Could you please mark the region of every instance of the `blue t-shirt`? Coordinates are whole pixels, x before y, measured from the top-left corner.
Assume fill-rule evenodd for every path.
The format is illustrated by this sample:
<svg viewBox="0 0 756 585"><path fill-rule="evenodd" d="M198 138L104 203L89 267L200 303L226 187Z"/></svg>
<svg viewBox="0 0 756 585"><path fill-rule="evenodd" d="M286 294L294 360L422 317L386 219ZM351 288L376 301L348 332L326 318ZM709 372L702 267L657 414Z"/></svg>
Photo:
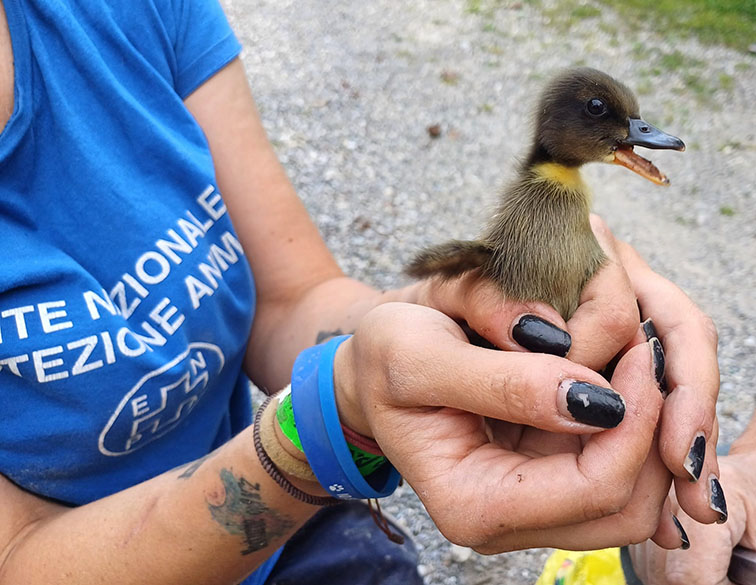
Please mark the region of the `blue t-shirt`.
<svg viewBox="0 0 756 585"><path fill-rule="evenodd" d="M76 506L107 496L209 452L250 423L251 405L241 366L252 319L255 297L250 270L216 184L212 159L203 133L183 104L183 98L238 55L240 46L216 0L55 0L4 0L14 53L16 107L0 139L0 473L29 491Z"/></svg>
<svg viewBox="0 0 756 585"><path fill-rule="evenodd" d="M216 0L138 0L130 2L97 0L3 0L15 55L15 111L0 136L0 413L0 472L27 490L72 505L84 504L122 490L211 451L251 423L251 399L241 366L254 312L255 293L250 270L216 185L212 159L204 136L182 100L239 54L240 46ZM281 551L277 552L245 584L262 584Z"/></svg>

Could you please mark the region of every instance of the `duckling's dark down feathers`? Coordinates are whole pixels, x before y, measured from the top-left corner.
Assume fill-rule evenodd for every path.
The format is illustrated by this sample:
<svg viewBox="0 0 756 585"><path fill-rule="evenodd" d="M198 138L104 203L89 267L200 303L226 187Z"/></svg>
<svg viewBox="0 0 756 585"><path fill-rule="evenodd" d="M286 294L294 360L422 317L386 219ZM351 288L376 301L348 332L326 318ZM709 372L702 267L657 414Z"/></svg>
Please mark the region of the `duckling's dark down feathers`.
<svg viewBox="0 0 756 585"><path fill-rule="evenodd" d="M407 267L406 273L419 278L437 275L449 278L474 270L497 284L505 297L522 301L541 301L553 305L566 321L576 310L583 287L607 260L589 225L590 193L579 175L579 166L594 161L617 162L658 183L665 184L667 179L649 162L632 153L632 144L681 150L685 147L680 140L665 134L642 121L634 95L625 85L594 69L576 68L561 73L548 84L539 102L533 143L516 179L502 194L497 211L479 240L467 241L455 240L421 251Z"/></svg>

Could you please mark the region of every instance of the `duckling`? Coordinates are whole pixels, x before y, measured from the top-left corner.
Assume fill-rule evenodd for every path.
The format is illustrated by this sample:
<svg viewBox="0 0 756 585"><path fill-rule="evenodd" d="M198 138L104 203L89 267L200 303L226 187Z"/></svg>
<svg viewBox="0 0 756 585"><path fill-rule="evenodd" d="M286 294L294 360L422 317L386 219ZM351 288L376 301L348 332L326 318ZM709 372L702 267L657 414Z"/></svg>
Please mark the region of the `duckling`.
<svg viewBox="0 0 756 585"><path fill-rule="evenodd" d="M497 211L480 239L471 241L454 240L421 251L406 268L408 275L421 278L437 275L448 278L473 270L496 283L506 297L521 301L541 301L551 304L567 321L576 310L583 287L607 260L591 229L589 221L591 195L578 170L583 164L601 161L622 165L659 185L669 185L669 180L651 162L634 153L633 146L683 151L686 147L680 139L665 133L641 119L636 98L630 89L603 72L583 67L566 70L557 76L546 86L538 106L533 144L514 182L502 194Z"/></svg>

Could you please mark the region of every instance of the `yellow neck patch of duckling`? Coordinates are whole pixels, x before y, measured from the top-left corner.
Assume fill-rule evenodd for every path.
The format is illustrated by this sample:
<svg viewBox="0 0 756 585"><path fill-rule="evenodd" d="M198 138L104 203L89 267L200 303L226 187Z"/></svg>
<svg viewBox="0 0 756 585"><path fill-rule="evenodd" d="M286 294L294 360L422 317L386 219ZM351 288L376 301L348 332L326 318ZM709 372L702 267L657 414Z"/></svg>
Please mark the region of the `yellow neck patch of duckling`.
<svg viewBox="0 0 756 585"><path fill-rule="evenodd" d="M585 186L579 171L577 167L569 167L553 162L536 164L533 169L538 176L545 180L558 183L571 190L580 191L584 190Z"/></svg>

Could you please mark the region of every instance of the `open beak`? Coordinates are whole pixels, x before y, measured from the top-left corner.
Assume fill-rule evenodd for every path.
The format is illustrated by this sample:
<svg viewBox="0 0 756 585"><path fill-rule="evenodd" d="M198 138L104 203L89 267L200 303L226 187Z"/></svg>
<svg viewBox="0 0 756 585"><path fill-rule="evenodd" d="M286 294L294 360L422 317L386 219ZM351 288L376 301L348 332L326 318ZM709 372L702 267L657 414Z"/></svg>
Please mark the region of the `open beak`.
<svg viewBox="0 0 756 585"><path fill-rule="evenodd" d="M633 150L634 145L652 149L668 149L680 151L685 151L685 144L678 138L665 133L644 121L639 119L629 119L629 129L627 138L619 142L609 161L627 168L659 185L669 185L669 179L650 161L636 154Z"/></svg>

